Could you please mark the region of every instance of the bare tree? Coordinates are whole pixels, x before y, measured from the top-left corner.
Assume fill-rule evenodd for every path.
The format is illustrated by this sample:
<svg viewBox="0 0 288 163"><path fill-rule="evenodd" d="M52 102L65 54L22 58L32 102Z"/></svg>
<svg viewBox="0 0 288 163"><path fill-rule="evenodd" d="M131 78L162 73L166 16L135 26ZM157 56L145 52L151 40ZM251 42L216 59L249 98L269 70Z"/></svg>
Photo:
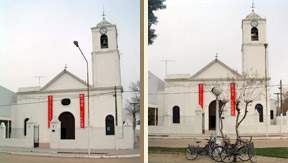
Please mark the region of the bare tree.
<svg viewBox="0 0 288 163"><path fill-rule="evenodd" d="M236 110L237 114L235 127L236 135L236 142L234 143L238 143L239 133L239 127L246 117L248 112L248 106L255 101L260 99L264 95L264 91L265 87L264 84L265 78L250 77L249 74L243 74L242 76L235 78L231 78L230 80L235 82L235 84L237 80L236 93L236 98L233 102L234 102L236 106ZM240 117L241 113L242 110L244 113L242 117ZM243 105L240 104L244 103L243 104Z"/></svg>
<svg viewBox="0 0 288 163"><path fill-rule="evenodd" d="M136 125L136 117L140 115L140 81L136 81L138 82L134 82L130 83L129 90L134 94L131 98L126 100L126 105L125 109L129 112L127 113L133 117L133 126L135 142L137 140L136 137L136 129L135 131Z"/></svg>
<svg viewBox="0 0 288 163"><path fill-rule="evenodd" d="M263 78L257 78L257 74L256 74L246 73L248 74L238 75L240 76L227 77L227 79L213 83L207 83L205 84L208 90L210 90L214 87L217 86L221 88L222 88L223 92L222 93L219 97L219 99L222 103L222 105L219 109L220 131L222 137L226 137L223 131L223 123L222 116L225 109L226 104L230 101L235 104L236 108L236 121L235 126L236 138L236 142L234 143L238 143L239 133L239 128L241 124L245 119L247 115L248 111L249 104L253 103L255 101L260 99L264 94L264 83L265 79ZM227 82L230 83L235 83L236 85L236 96L235 100L231 99L228 93L230 93L229 87L227 86ZM243 116L241 115L242 111L244 112ZM251 74L250 76L248 75Z"/></svg>

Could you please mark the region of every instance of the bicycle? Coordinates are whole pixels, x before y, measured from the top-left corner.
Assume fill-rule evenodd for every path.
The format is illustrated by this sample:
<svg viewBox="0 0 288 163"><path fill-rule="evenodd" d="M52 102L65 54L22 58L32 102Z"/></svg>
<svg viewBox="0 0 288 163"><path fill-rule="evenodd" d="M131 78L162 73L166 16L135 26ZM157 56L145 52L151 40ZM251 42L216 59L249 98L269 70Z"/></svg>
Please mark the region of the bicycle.
<svg viewBox="0 0 288 163"><path fill-rule="evenodd" d="M207 155L208 153L209 148L209 144L206 144L204 148L202 149L199 147L199 143L201 143L201 141L196 141L196 142L198 145L196 146L188 144L188 147L186 148L185 155L186 159L191 160L195 160L198 156L199 154L203 155L201 154Z"/></svg>
<svg viewBox="0 0 288 163"><path fill-rule="evenodd" d="M252 156L253 158L254 153L250 146L239 137L237 142L234 144L230 144L230 142L228 141L224 141L224 145L216 146L213 150L212 155L214 160L218 162L232 162L234 161L234 157L238 157L239 159L243 161L247 161L251 159Z"/></svg>

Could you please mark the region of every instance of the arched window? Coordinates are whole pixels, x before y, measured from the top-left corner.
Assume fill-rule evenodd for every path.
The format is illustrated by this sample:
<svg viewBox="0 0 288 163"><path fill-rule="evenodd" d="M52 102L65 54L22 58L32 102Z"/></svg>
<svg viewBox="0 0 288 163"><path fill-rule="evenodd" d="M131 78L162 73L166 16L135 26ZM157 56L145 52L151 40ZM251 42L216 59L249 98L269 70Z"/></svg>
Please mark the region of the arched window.
<svg viewBox="0 0 288 163"><path fill-rule="evenodd" d="M106 118L105 123L106 121L106 135L114 135L114 117L112 115L108 115Z"/></svg>
<svg viewBox="0 0 288 163"><path fill-rule="evenodd" d="M108 48L108 39L107 35L103 34L103 36L102 34L100 40L101 42L101 48Z"/></svg>
<svg viewBox="0 0 288 163"><path fill-rule="evenodd" d="M27 123L29 120L29 118L26 118L24 121L24 136L28 135L27 134Z"/></svg>
<svg viewBox="0 0 288 163"><path fill-rule="evenodd" d="M180 108L178 106L174 106L173 109L173 123L180 123Z"/></svg>
<svg viewBox="0 0 288 163"><path fill-rule="evenodd" d="M263 106L261 104L257 104L255 107L256 111L257 110L259 114L259 122L263 122Z"/></svg>
<svg viewBox="0 0 288 163"><path fill-rule="evenodd" d="M251 40L254 41L258 41L258 29L255 27L254 26L251 30Z"/></svg>

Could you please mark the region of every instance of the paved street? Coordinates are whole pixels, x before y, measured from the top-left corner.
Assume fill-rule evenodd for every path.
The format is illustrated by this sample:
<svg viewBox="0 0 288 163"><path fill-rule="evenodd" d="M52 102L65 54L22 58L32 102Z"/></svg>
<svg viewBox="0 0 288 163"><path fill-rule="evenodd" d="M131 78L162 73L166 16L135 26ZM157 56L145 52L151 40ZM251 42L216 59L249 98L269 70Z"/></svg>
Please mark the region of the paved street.
<svg viewBox="0 0 288 163"><path fill-rule="evenodd" d="M46 157L32 156L20 155L16 155L0 153L0 162L7 163L57 163L65 163L69 162L78 163L104 163L102 162L109 163L140 163L140 157L129 158L105 159L99 159L79 158L68 158L50 157Z"/></svg>

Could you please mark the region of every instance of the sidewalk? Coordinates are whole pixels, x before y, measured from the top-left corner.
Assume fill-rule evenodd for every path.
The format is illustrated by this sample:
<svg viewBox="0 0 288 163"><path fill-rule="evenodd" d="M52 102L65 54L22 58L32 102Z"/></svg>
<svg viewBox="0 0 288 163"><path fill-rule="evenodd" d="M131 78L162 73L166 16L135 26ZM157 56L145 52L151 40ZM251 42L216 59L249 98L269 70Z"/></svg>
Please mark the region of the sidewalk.
<svg viewBox="0 0 288 163"><path fill-rule="evenodd" d="M162 134L156 135L148 135L149 139L175 139L192 138L196 138L194 139L203 138L209 138L211 134L214 134L215 136L215 132L209 132L211 133L203 134L178 134L160 135ZM254 140L257 139L288 139L288 134L268 134L268 136L267 138L265 133L261 133L263 134L240 134L240 136L252 136ZM232 138L236 138L236 135L234 134L227 134L228 137Z"/></svg>
<svg viewBox="0 0 288 163"><path fill-rule="evenodd" d="M139 148L128 150L99 150L91 149L91 153L92 154L88 155L88 149L83 149L85 150L79 149L56 149L58 150L47 148L27 148L9 147L5 147L1 146L0 149L0 153L14 154L21 155L37 156L58 157L79 158L123 158L136 157L140 157L140 152Z"/></svg>

